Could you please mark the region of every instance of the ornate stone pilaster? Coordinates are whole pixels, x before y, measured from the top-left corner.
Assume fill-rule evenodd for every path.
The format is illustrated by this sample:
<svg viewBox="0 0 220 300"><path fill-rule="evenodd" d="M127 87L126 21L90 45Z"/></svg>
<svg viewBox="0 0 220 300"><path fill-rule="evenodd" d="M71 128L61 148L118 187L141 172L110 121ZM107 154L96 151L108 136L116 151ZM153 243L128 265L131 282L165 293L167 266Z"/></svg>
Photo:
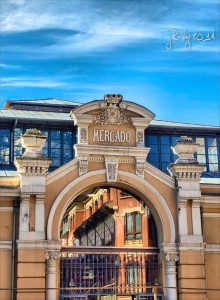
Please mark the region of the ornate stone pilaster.
<svg viewBox="0 0 220 300"><path fill-rule="evenodd" d="M144 130L140 131L139 129L136 133L136 141L137 145L144 145Z"/></svg>
<svg viewBox="0 0 220 300"><path fill-rule="evenodd" d="M44 157L42 153L42 149L46 141L47 137L42 134L38 129L28 129L21 137L22 146L26 149L22 157L16 157L15 164L19 173L20 179L21 201L19 232L19 240L41 240L45 239L45 222L44 217L45 201L45 195L46 175L48 168L51 163L50 159Z"/></svg>
<svg viewBox="0 0 220 300"><path fill-rule="evenodd" d="M87 173L88 171L88 158L86 157L80 157L79 160L79 176L81 176Z"/></svg>
<svg viewBox="0 0 220 300"><path fill-rule="evenodd" d="M202 232L201 227L201 222L200 203L201 199L200 180L200 176L204 168L204 165L200 165L197 161L194 155L197 146L195 142L191 138L186 136L182 136L176 143L172 148L173 152L179 156L177 160L169 166L169 171L171 175L175 178L178 192L177 193L178 209L179 235L180 243L187 244L199 244L203 242ZM192 223L193 227L191 231L189 229ZM187 213L187 209L189 213Z"/></svg>
<svg viewBox="0 0 220 300"><path fill-rule="evenodd" d="M25 233L29 231L29 207L30 195L28 194L23 194L21 195L20 212L19 229L19 238L21 239L23 238L22 233Z"/></svg>
<svg viewBox="0 0 220 300"><path fill-rule="evenodd" d="M79 143L82 144L88 144L88 126L83 126L85 127L80 127L79 130Z"/></svg>
<svg viewBox="0 0 220 300"><path fill-rule="evenodd" d="M106 173L107 181L110 182L110 181L115 182L117 180L118 166L118 160L120 160L116 157L107 157L109 156L105 157L105 161Z"/></svg>
<svg viewBox="0 0 220 300"><path fill-rule="evenodd" d="M140 177L144 178L144 174L145 160L141 159L136 159L136 175L138 175Z"/></svg>
<svg viewBox="0 0 220 300"><path fill-rule="evenodd" d="M169 253L165 253L166 271L166 292L165 290L166 298L168 300L177 300L177 281L176 274L177 274L176 267L177 269L176 264L179 260L179 257L177 253L171 252Z"/></svg>
<svg viewBox="0 0 220 300"><path fill-rule="evenodd" d="M50 251L46 251L45 257L46 263L46 300L52 300L56 299L57 290L56 289L57 286L56 281L57 272L56 267L57 260L59 259L59 254L60 252L56 250L52 250Z"/></svg>
<svg viewBox="0 0 220 300"><path fill-rule="evenodd" d="M165 255L166 263L170 266L175 266L178 261L179 261L179 257L177 253L168 253L166 254Z"/></svg>
<svg viewBox="0 0 220 300"><path fill-rule="evenodd" d="M50 251L46 251L45 257L47 265L51 266L52 267L56 266L56 263L59 258L60 251L56 250L52 250Z"/></svg>

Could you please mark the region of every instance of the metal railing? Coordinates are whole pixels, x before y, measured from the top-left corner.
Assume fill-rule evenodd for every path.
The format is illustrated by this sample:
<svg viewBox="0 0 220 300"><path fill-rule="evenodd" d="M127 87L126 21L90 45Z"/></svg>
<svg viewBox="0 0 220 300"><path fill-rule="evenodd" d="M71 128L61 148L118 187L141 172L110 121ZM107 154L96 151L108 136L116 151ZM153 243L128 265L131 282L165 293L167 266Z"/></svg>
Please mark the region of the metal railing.
<svg viewBox="0 0 220 300"><path fill-rule="evenodd" d="M129 248L105 247L80 247L74 248L66 247L61 250L60 269L60 300L84 298L88 299L98 295L100 299L106 295L133 295L137 297L141 300L154 300L152 287L161 284L161 265L157 248ZM161 300L163 296L162 289L157 289L157 299Z"/></svg>

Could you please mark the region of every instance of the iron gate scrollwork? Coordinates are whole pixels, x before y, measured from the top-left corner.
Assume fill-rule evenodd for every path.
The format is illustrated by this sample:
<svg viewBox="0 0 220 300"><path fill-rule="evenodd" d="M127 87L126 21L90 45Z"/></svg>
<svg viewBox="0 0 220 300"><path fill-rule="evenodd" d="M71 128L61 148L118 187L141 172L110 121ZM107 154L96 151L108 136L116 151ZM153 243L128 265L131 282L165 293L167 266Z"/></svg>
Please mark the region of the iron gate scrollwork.
<svg viewBox="0 0 220 300"><path fill-rule="evenodd" d="M139 300L153 300L152 287L161 283L161 265L157 251L146 252L142 251L135 252L127 249L120 251L112 247L102 247L94 249L87 247L79 247L70 249L63 249L60 262L60 299L91 300L101 299L106 295L110 296L117 295L133 295ZM158 294L158 299L162 299L162 290Z"/></svg>

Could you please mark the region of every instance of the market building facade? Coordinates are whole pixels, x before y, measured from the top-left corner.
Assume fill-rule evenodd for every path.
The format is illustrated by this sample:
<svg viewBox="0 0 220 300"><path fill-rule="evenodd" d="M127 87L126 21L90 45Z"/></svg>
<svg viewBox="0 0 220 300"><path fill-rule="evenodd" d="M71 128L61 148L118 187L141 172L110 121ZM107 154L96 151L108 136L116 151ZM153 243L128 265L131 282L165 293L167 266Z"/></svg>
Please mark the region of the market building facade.
<svg viewBox="0 0 220 300"><path fill-rule="evenodd" d="M124 101L122 95L106 94L103 100L96 100L82 105L56 99L25 101L8 101L0 114L1 125L0 130L1 171L0 184L0 258L1 263L0 284L0 299L32 300L77 299L83 300L138 299L202 299L220 299L220 210L219 127L160 121L154 120L155 116L151 111L133 102Z"/></svg>

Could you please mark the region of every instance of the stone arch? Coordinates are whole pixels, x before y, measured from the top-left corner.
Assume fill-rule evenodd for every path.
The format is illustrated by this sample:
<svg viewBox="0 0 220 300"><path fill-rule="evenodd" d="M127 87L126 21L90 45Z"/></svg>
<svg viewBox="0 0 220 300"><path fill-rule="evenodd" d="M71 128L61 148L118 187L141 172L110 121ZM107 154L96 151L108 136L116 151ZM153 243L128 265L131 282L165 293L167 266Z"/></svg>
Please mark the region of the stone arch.
<svg viewBox="0 0 220 300"><path fill-rule="evenodd" d="M122 188L132 193L147 203L152 212L158 228L159 239L159 243L175 243L175 227L173 218L169 208L165 200L157 190L150 183L134 174L123 171L118 171L117 181L108 183L106 181L106 170L103 169L89 172L77 178L68 184L60 193L55 200L50 211L47 226L47 240L59 240L59 231L62 218L66 210L72 201L77 198L80 194L93 187L107 185Z"/></svg>

